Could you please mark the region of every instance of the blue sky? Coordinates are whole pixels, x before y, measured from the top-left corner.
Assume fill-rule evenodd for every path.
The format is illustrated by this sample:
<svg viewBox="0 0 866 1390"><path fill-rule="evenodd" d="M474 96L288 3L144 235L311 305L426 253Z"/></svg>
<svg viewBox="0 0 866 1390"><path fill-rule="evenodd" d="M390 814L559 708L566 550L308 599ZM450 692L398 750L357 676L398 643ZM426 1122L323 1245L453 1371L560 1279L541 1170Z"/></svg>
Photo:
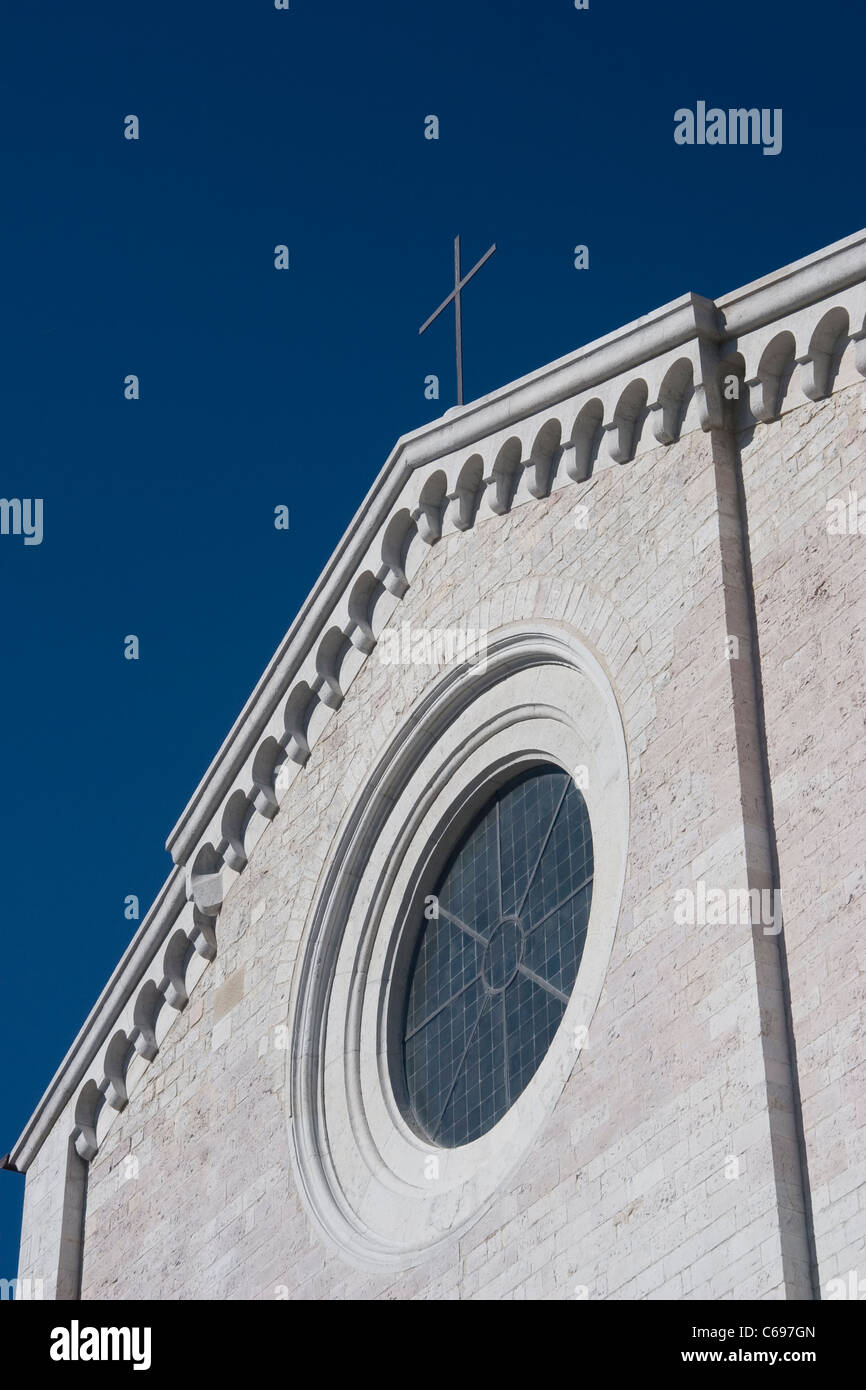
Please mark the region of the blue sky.
<svg viewBox="0 0 866 1390"><path fill-rule="evenodd" d="M43 544L0 535L4 671L0 747L3 862L0 1154L10 1149L132 934L123 899L136 893L145 912L171 865L163 842L398 436L454 404L452 315L418 337L418 328L449 291L455 234L469 266L495 241L499 248L464 296L466 399L481 395L690 290L715 297L863 227L862 11L847 0L655 4L597 0L578 13L570 0L365 0L293 0L287 13L267 1L47 3L15 7L4 19L0 121L3 178L4 436L0 496L44 499ZM698 103L783 109L783 152L674 144L674 111ZM14 1274L24 1179L0 1172L0 1277ZM274 245L290 246L291 270L274 270ZM424 378L441 376L442 400L424 400ZM126 374L140 376L141 400L123 400ZM123 660L123 638L139 635L140 661ZM440 116L439 142L423 139L426 115ZM123 139L125 115L140 117L140 140ZM290 507L289 532L273 529L276 505ZM575 245L589 246L589 270L574 270Z"/></svg>

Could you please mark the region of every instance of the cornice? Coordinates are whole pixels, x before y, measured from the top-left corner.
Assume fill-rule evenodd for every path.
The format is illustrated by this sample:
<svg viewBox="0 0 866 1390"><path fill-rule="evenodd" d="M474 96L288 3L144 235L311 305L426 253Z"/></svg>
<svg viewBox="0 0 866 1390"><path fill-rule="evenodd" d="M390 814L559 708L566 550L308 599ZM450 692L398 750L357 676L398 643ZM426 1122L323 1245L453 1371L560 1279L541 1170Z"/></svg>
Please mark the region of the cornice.
<svg viewBox="0 0 866 1390"><path fill-rule="evenodd" d="M725 339L735 339L824 299L866 279L866 230L862 230L798 261L782 268L716 300L720 332Z"/></svg>
<svg viewBox="0 0 866 1390"><path fill-rule="evenodd" d="M25 1172L51 1128L74 1099L75 1144L84 1159L92 1158L113 1115L123 1110L200 975L217 952L216 923L226 895L245 868L251 846L277 813L332 713L339 708L382 630L438 540L523 504L538 502L565 485L578 489L596 467L622 465L693 430L720 428L724 422L720 385L724 373L738 375L745 388L738 428L752 428L833 390L842 353L853 342L857 371L866 376L866 236L864 230L714 302L691 293L489 395L400 438L168 839L175 866L8 1158L7 1165ZM793 386L792 363L801 368Z"/></svg>

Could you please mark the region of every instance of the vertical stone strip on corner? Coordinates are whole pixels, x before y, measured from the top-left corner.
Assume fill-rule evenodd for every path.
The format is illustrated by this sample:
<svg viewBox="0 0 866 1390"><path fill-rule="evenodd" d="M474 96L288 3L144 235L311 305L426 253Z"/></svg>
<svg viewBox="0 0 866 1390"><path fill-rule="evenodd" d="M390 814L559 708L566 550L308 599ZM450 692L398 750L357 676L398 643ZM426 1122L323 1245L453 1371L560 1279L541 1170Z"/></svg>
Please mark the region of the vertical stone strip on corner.
<svg viewBox="0 0 866 1390"><path fill-rule="evenodd" d="M776 1188L778 1228L786 1299L793 1300L820 1299L816 1250L781 901L781 885L766 730L757 617L750 548L748 514L737 440L731 428L712 428L710 436L720 521L720 545L727 633L739 637L738 657L729 661L743 810L749 890L771 888L775 919L769 933L757 922L752 929L765 1066L766 1101ZM762 833L749 835L749 809L753 807Z"/></svg>

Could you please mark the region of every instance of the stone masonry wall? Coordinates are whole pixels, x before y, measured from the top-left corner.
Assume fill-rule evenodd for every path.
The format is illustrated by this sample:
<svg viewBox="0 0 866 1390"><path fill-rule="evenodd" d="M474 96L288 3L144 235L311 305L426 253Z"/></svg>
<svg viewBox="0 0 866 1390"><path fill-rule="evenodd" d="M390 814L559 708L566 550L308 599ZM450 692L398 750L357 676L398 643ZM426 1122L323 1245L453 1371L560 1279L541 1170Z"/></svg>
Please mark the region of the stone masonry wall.
<svg viewBox="0 0 866 1390"><path fill-rule="evenodd" d="M742 440L743 473L748 502L765 698L768 748L774 799L791 989L822 1297L830 1281L856 1271L866 1279L866 1041L862 1023L866 998L863 952L866 822L866 505L862 534L830 534L826 502L854 494L866 503L866 389L848 353L832 399L800 407Z"/></svg>
<svg viewBox="0 0 866 1390"><path fill-rule="evenodd" d="M594 597L613 605L641 656L646 697L642 727L626 727L631 767L632 822L625 899L604 991L584 1049L554 1112L526 1162L464 1236L433 1261L399 1275L372 1275L352 1268L314 1233L293 1184L287 1136L286 1054L279 1043L301 938L329 846L382 742L420 695L426 674L368 659L227 899L218 923L219 950L127 1109L114 1124L90 1168L83 1274L84 1298L588 1298L805 1296L805 1276L794 1255L784 1256L759 994L762 965L750 927L674 925L675 894L698 878L745 888L750 852L742 790L755 780L754 747L736 728L730 663L723 659L732 579L725 569L722 543L732 524L727 501L720 514L716 469L709 437L697 431L626 466L600 468L591 479L447 537L432 549L394 618L417 627L483 620L488 627L535 614L575 624L604 663L607 653L585 616ZM795 890L810 867L789 865L794 846L816 832L787 764L794 755L773 717L773 751L785 828L783 865ZM797 960L798 1008L806 1026L817 961L813 940L844 963L843 938L812 920ZM819 1182L837 1202L844 1145L816 1163ZM780 540L766 541L765 622L781 601L773 589ZM829 860L815 876L815 891L828 896L826 915L844 910ZM814 1025L802 1048L813 1075L826 1065L824 1028ZM813 637L843 659L845 628L825 628ZM818 1139L831 1124L812 1085L808 1092ZM848 737L827 730L845 778ZM576 530L572 509L578 500L590 506L588 530ZM843 1105L852 1105L842 1072L833 1084ZM804 434L826 407L800 412ZM840 835L839 856L853 850Z"/></svg>

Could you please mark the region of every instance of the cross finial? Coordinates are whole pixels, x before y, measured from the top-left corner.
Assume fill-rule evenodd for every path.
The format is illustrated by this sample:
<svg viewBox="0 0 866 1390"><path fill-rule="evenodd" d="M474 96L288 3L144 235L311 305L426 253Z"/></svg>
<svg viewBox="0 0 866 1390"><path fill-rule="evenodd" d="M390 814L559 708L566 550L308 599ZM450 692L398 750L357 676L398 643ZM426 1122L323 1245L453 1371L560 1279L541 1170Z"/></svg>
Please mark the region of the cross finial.
<svg viewBox="0 0 866 1390"><path fill-rule="evenodd" d="M462 309L461 292L465 286L496 250L496 243L491 247L476 265L465 277L461 277L460 235L454 241L455 285L454 290L424 324L419 331L420 336L451 302L455 302L457 380L457 406L463 405Z"/></svg>

